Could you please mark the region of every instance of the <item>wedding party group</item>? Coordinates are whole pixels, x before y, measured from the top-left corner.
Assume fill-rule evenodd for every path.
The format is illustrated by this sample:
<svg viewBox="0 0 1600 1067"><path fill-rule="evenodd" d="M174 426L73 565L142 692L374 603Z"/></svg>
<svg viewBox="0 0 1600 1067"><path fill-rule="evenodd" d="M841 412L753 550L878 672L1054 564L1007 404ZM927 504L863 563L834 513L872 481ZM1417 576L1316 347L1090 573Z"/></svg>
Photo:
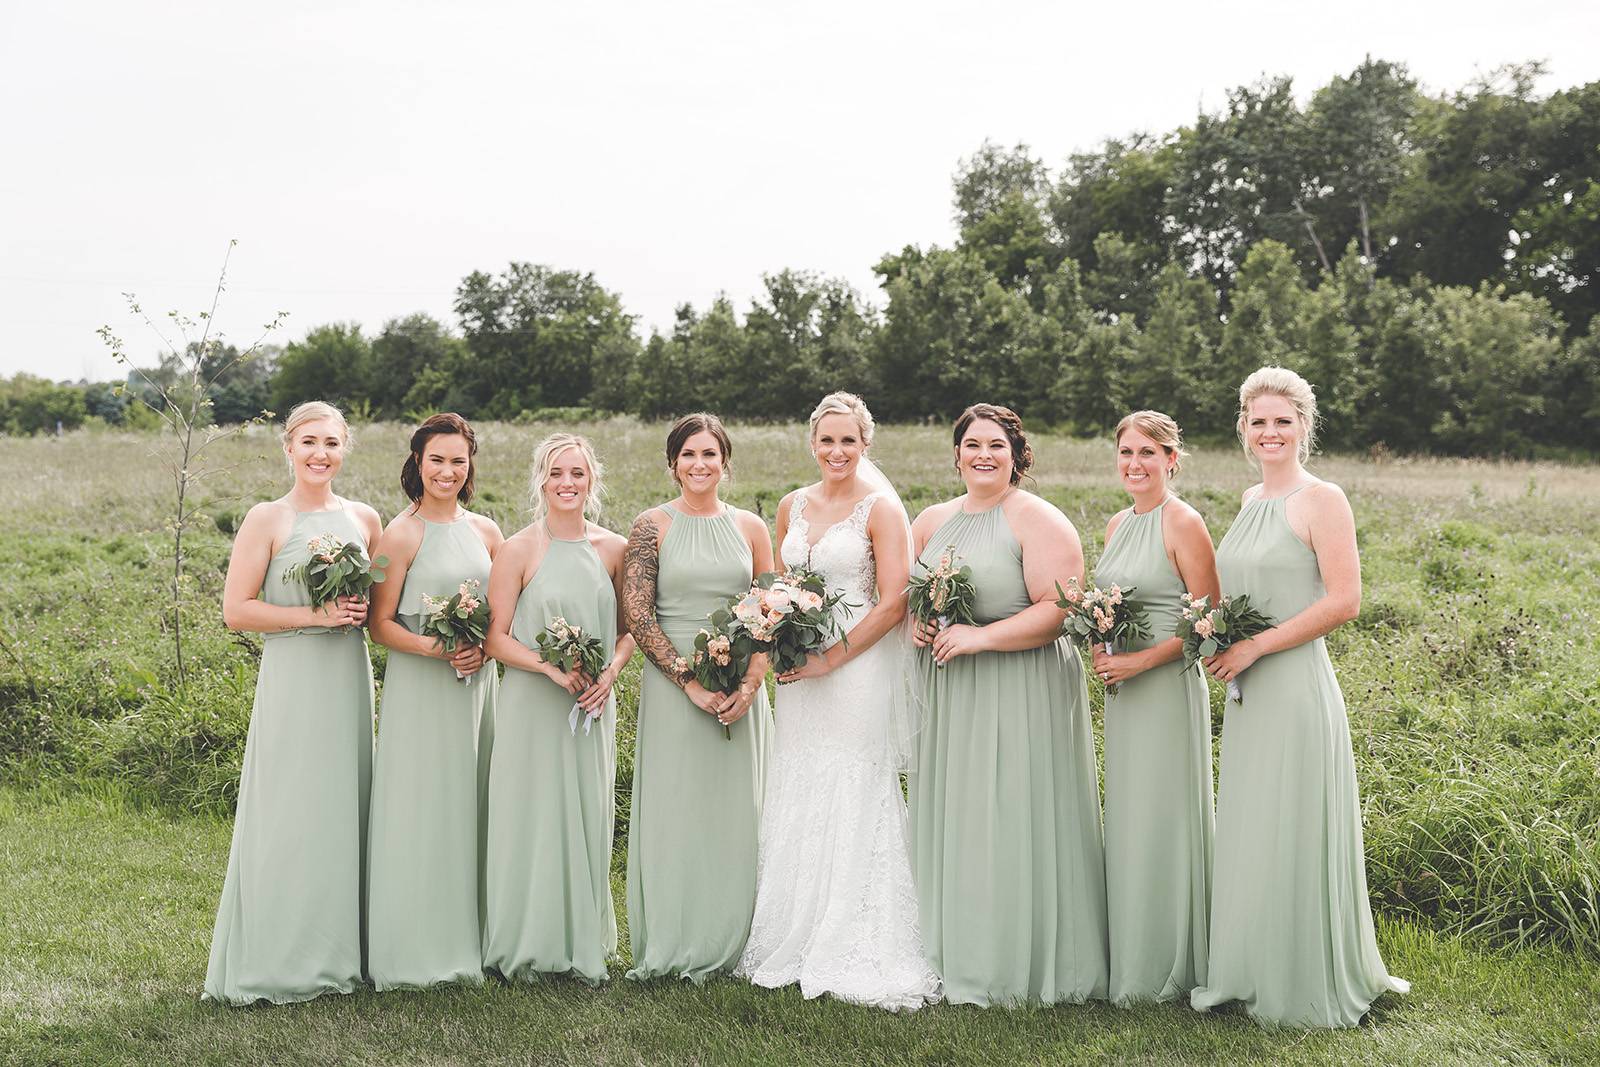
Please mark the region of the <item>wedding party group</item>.
<svg viewBox="0 0 1600 1067"><path fill-rule="evenodd" d="M663 458L677 495L637 516L626 539L598 524L604 466L583 435L554 432L532 454L530 523L511 536L473 510L477 437L459 414L434 414L414 430L399 476L410 505L391 521L333 490L352 438L341 412L321 401L295 407L282 428L293 488L251 509L238 531L224 585L225 625L264 636L228 865L203 994L225 1004L298 1002L331 992L564 976L600 985L619 955L611 882L619 674L643 654L625 863L630 980L723 976L901 1012L937 1002L999 1006L1176 1001L1202 1011L1234 1001L1268 1026L1354 1027L1381 994L1409 989L1384 968L1369 907L1357 784L1344 701L1323 639L1360 610L1361 578L1352 508L1340 488L1306 470L1318 421L1313 387L1290 369L1263 367L1239 388L1237 437L1260 476L1219 545L1173 484L1186 453L1178 425L1159 411L1132 411L1115 429L1115 472L1129 505L1110 517L1092 574L1073 523L1029 486L1035 458L1021 420L1009 408L977 402L954 421L949 459L965 491L910 518L890 478L869 458L875 421L855 394L825 396L808 421L817 479L781 499L774 540L763 518L722 501L735 444L716 415L686 414L668 430ZM1208 676L1229 687L1214 777ZM1088 671L1105 684L1102 769L1091 729ZM367 637L388 649L378 717Z"/></svg>

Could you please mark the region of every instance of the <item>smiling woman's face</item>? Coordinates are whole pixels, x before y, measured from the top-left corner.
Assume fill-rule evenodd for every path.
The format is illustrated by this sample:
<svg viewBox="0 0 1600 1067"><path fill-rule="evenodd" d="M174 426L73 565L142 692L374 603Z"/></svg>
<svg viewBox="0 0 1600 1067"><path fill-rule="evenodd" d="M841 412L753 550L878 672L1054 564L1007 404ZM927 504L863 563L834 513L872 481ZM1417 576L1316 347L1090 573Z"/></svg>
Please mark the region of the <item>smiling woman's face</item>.
<svg viewBox="0 0 1600 1067"><path fill-rule="evenodd" d="M345 428L339 420L324 418L305 421L295 428L285 448L297 481L314 486L325 485L333 479L342 467L345 445Z"/></svg>
<svg viewBox="0 0 1600 1067"><path fill-rule="evenodd" d="M1010 485L1014 459L1008 437L1000 424L988 419L976 419L967 428L957 448L957 464L959 472L969 492L982 493Z"/></svg>

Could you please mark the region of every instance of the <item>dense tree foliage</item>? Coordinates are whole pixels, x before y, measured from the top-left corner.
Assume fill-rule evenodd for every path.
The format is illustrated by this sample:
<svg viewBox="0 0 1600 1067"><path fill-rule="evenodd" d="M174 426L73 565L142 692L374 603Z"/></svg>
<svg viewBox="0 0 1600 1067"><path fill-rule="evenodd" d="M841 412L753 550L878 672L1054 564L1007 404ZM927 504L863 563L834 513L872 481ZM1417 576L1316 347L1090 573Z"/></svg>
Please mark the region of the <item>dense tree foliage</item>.
<svg viewBox="0 0 1600 1067"><path fill-rule="evenodd" d="M320 325L279 354L234 370L211 387L214 416L228 422L318 396L346 404L360 417L407 419L445 408L484 418L521 418L552 409L622 411L657 419L698 407L751 419L800 419L823 392L842 387L866 394L883 419L946 418L977 397L1012 405L1030 419L1085 433L1102 432L1132 406L1160 407L1198 435L1230 433L1239 380L1271 362L1299 368L1319 390L1325 442L1335 448L1515 455L1600 451L1600 279L1600 82L1540 96L1537 64L1497 70L1454 94L1426 95L1402 64L1372 59L1306 94L1281 77L1231 89L1222 106L1167 134L1135 133L1074 154L1055 172L1025 145L984 144L958 164L953 183L953 245L901 248L876 264L883 302L874 306L843 282L789 269L764 277L763 292L744 309L722 295L703 308L681 305L671 326L641 342L620 298L587 273L514 261L501 274L471 273L456 290L457 330L422 313L390 321L370 340L355 323ZM0 384L0 430L24 433L139 416L104 385L66 387L23 376Z"/></svg>

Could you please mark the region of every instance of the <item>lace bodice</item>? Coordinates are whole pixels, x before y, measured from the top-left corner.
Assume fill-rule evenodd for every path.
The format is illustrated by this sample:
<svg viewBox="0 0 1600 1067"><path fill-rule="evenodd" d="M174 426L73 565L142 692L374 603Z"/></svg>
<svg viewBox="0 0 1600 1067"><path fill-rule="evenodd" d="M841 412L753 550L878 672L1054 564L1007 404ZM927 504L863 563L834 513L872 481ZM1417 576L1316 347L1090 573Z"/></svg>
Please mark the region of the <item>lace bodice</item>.
<svg viewBox="0 0 1600 1067"><path fill-rule="evenodd" d="M811 544L811 527L805 516L807 497L803 490L796 493L791 505L789 528L780 549L785 567L805 566L821 575L832 592L844 593L845 600L857 605L850 614L857 614L866 610L876 598L876 571L871 542L867 527L873 505L882 494L875 491L862 498L846 517L825 530L815 544Z"/></svg>

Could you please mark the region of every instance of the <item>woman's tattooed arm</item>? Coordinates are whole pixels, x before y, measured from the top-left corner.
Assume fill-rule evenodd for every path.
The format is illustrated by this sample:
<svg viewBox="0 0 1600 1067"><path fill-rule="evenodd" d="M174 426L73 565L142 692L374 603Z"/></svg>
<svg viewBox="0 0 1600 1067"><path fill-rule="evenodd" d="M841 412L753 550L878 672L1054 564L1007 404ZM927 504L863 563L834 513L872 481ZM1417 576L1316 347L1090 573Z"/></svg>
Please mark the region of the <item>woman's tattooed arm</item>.
<svg viewBox="0 0 1600 1067"><path fill-rule="evenodd" d="M648 510L639 516L633 527L625 550L622 607L625 622L639 649L662 674L682 688L692 676L677 665L678 652L658 624L655 606L659 565L658 524L652 512Z"/></svg>

